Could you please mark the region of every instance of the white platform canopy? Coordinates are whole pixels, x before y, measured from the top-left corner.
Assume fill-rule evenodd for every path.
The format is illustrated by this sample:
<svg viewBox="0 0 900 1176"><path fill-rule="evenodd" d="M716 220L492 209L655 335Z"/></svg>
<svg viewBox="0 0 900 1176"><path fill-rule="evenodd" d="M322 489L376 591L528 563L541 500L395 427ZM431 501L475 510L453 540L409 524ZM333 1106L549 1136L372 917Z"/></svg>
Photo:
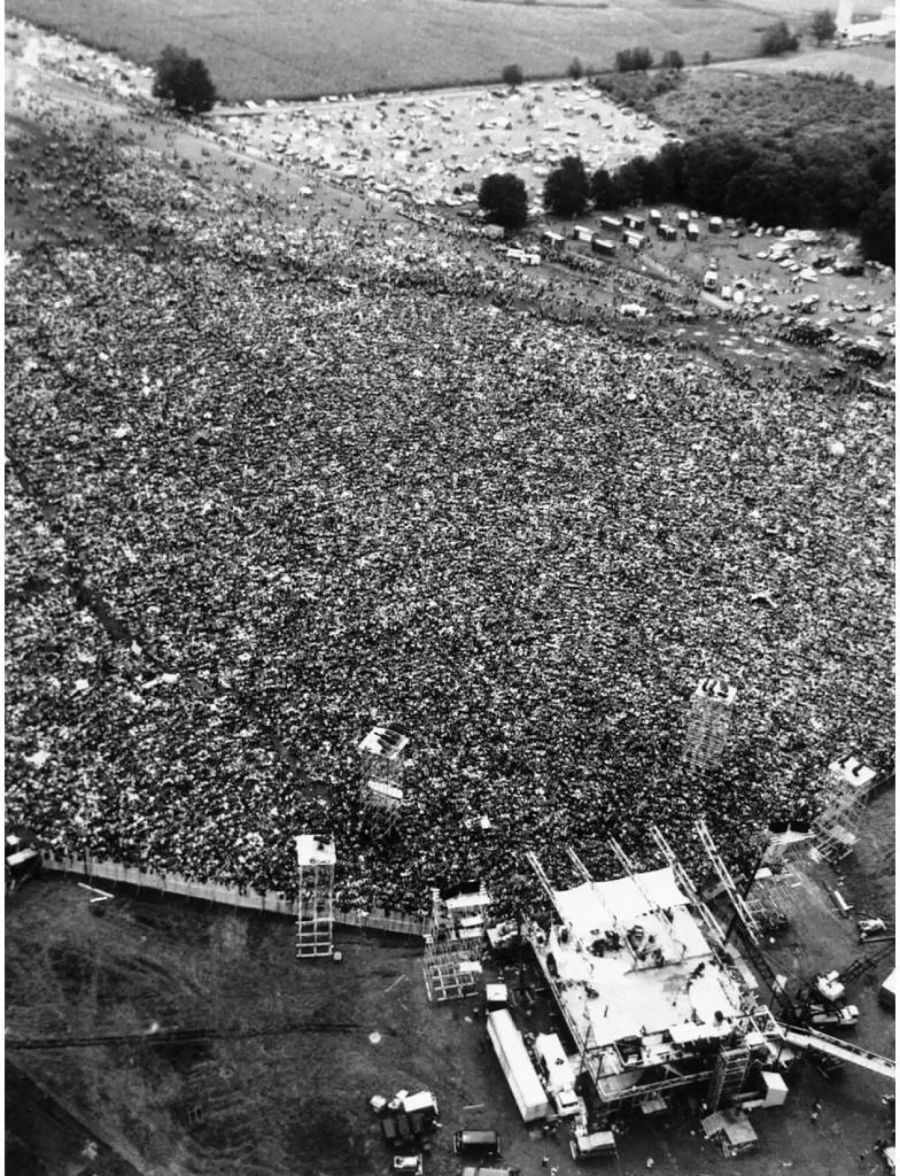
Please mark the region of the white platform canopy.
<svg viewBox="0 0 900 1176"><path fill-rule="evenodd" d="M310 835L301 835L296 838L298 865L303 866L319 866L334 865L336 861L336 853L334 841L324 836Z"/></svg>

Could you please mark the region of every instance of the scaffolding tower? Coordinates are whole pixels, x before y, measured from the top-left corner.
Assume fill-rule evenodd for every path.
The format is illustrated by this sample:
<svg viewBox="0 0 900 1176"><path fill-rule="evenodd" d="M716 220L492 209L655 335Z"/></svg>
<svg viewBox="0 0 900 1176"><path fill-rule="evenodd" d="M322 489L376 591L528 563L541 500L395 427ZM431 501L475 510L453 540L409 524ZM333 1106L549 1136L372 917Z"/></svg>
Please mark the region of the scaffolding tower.
<svg viewBox="0 0 900 1176"><path fill-rule="evenodd" d="M364 811L373 824L385 832L391 832L400 820L405 800L402 779L405 763L405 755L409 742L408 736L391 726L375 726L357 746L362 761L361 800Z"/></svg>
<svg viewBox="0 0 900 1176"><path fill-rule="evenodd" d="M737 690L723 679L707 678L700 680L692 696L683 759L691 770L706 771L716 766L721 759L731 719L732 709L736 698Z"/></svg>
<svg viewBox="0 0 900 1176"><path fill-rule="evenodd" d="M812 824L815 848L822 858L832 864L837 863L852 852L859 839L859 828L863 810L876 786L876 773L854 757L847 756L830 764L826 781L825 807Z"/></svg>
<svg viewBox="0 0 900 1176"><path fill-rule="evenodd" d="M299 884L297 958L330 957L333 953L333 923L334 877L336 855L334 842L326 835L309 834L296 837Z"/></svg>
<svg viewBox="0 0 900 1176"><path fill-rule="evenodd" d="M707 1113L712 1113L732 1103L743 1087L750 1061L750 1051L745 1045L733 1048L721 1048L717 1057L707 1099Z"/></svg>
<svg viewBox="0 0 900 1176"><path fill-rule="evenodd" d="M361 757L363 779L377 781L399 787L405 764L405 756L409 741L409 737L398 729L390 726L382 725L374 727L358 745L358 751Z"/></svg>
<svg viewBox="0 0 900 1176"><path fill-rule="evenodd" d="M444 900L436 887L432 892L432 931L426 938L425 957L423 971L427 993L430 1000L437 1002L464 998L476 992L479 980L486 927L485 913L493 900L481 887L477 892L459 894L449 899Z"/></svg>
<svg viewBox="0 0 900 1176"><path fill-rule="evenodd" d="M771 865L761 866L756 872L751 889L744 900L754 920L764 935L770 935L774 932L783 930L787 926L789 921L787 912L790 908L789 890L800 885L799 879L784 862L773 861Z"/></svg>

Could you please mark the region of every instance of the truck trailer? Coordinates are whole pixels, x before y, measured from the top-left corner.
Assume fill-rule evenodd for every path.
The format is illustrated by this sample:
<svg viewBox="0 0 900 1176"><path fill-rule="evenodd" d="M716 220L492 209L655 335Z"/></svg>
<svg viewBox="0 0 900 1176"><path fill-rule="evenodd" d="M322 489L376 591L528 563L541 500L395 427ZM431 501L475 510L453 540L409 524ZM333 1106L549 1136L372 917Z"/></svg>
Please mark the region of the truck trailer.
<svg viewBox="0 0 900 1176"><path fill-rule="evenodd" d="M529 1055L521 1034L517 1028L508 1009L499 1009L487 1015L487 1032L523 1121L527 1123L547 1117L550 1111L546 1093Z"/></svg>

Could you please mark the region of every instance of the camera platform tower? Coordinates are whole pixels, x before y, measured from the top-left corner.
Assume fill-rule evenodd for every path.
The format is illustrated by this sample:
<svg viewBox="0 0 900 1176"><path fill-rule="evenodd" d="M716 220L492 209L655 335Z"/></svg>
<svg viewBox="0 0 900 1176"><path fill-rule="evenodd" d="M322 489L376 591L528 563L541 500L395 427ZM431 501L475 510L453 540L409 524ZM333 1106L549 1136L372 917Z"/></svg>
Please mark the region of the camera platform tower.
<svg viewBox="0 0 900 1176"><path fill-rule="evenodd" d="M372 822L386 832L390 832L399 821L404 803L402 780L409 737L402 732L389 726L375 726L357 747L362 763L361 800L365 811Z"/></svg>
<svg viewBox="0 0 900 1176"><path fill-rule="evenodd" d="M299 880L297 958L316 958L331 957L333 953L333 911L336 856L334 841L326 835L307 834L296 837Z"/></svg>
<svg viewBox="0 0 900 1176"><path fill-rule="evenodd" d="M700 771L705 771L715 767L721 759L731 720L732 711L737 693L736 687L729 685L726 680L715 678L705 678L700 680L691 700L683 759L689 768Z"/></svg>

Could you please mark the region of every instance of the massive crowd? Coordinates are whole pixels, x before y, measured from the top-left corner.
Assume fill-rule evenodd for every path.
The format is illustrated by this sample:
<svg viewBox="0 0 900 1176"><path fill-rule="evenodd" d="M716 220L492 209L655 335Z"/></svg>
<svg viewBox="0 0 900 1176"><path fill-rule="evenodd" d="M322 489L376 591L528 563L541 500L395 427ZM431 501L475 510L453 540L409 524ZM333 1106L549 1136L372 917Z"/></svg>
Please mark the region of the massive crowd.
<svg viewBox="0 0 900 1176"><path fill-rule="evenodd" d="M272 192L202 184L142 151L82 140L57 111L54 143L13 185L51 177L73 217L85 207L104 224L105 244L72 242L13 258L7 270L7 812L60 850L295 895L294 834L331 827L339 845L339 904L427 910L431 882L480 878L508 912L532 886L523 853L533 847L553 878L564 882L569 844L598 876L619 870L606 840L613 833L642 867L655 862L648 826L659 821L690 867L700 865L691 822L704 812L726 858L740 867L766 822L818 801L830 758L850 749L881 765L892 747L891 647L892 405L858 395L827 401L764 363L754 370L648 344L595 314L584 326L565 325L565 300L542 320L522 309L543 289L531 276L409 222L289 211ZM404 816L392 837L376 835L362 807L356 745L376 719L402 725L411 735ZM723 674L739 687L735 718L721 769L704 778L680 766L689 697L698 677Z"/></svg>

